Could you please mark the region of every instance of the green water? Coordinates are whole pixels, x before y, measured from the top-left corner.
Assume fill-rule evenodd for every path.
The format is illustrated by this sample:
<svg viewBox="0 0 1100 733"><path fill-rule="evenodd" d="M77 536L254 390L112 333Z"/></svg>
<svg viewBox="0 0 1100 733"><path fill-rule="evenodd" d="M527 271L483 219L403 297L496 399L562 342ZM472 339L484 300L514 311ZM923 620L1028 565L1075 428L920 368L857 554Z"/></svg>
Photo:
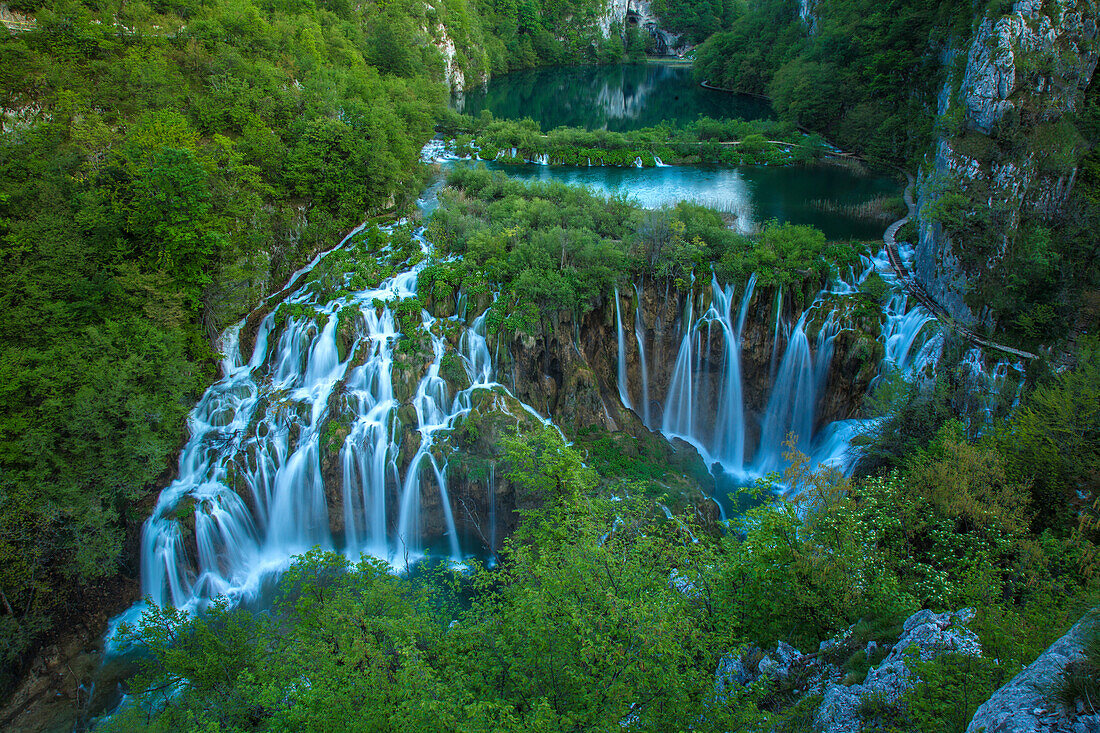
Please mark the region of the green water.
<svg viewBox="0 0 1100 733"><path fill-rule="evenodd" d="M523 180L559 181L572 185L583 185L602 195L625 195L648 209L673 204L683 200L695 201L737 216L736 229L753 232L770 219L818 227L831 239L877 240L881 237L886 225L826 211L829 203L841 206L859 204L879 196L899 196L900 185L890 177L857 174L848 169L832 165L777 167L731 167L671 166L655 168L584 167L482 163L454 160L446 166L482 164Z"/></svg>
<svg viewBox="0 0 1100 733"><path fill-rule="evenodd" d="M518 119L529 117L539 122L544 130L565 126L624 131L657 125L665 121L679 124L692 121L701 115L716 118L762 119L774 116L767 101L752 96L731 94L702 88L692 78L690 67L655 64L625 64L620 65L577 67L555 67L522 71L492 78L484 89L468 91L453 104L460 111L477 116L485 108L501 119Z"/></svg>

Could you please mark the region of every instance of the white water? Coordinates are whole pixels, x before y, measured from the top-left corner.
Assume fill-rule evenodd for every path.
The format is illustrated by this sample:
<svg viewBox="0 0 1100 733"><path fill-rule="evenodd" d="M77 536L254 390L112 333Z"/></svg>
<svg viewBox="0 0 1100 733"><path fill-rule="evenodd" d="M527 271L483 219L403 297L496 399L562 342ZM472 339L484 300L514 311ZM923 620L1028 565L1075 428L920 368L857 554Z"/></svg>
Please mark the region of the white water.
<svg viewBox="0 0 1100 733"><path fill-rule="evenodd" d="M629 396L627 395L626 388L627 377L626 370L626 351L624 345L624 335L620 307L620 300L617 286L613 295L615 303L617 334L617 381L620 398L622 402L628 409L632 407Z"/></svg>
<svg viewBox="0 0 1100 733"><path fill-rule="evenodd" d="M445 454L433 452L438 437L471 409L474 391L504 388L493 380L493 365L485 334L485 313L467 325L457 316L451 319L461 332L455 350L471 386L453 393L439 373L449 343L442 334L445 321L422 311L422 326L430 337L433 359L411 398L420 444L406 467L399 471L400 428L393 388L395 346L403 336L389 306L377 310L372 303L414 297L420 264L389 279L376 288L355 293L339 301L315 303L308 286L291 293L286 302L309 307L314 315L289 318L281 329L276 327L274 311L261 322L247 363L240 352L240 324L227 331L222 340L224 376L206 392L189 417L190 438L180 456L178 478L163 492L142 534L142 591L156 603L197 610L213 596L225 595L236 601L251 599L297 555L315 546L341 550L354 560L366 553L403 567L425 555L422 509L424 496L437 491L446 556L459 561L462 553L447 487ZM333 535L330 497L322 475L321 457L331 436L332 417L349 431L338 451L343 531ZM360 306L353 342L342 360L337 345L338 310L352 303ZM490 496L490 516L495 521L495 496ZM545 422L532 407L522 408Z"/></svg>
<svg viewBox="0 0 1100 733"><path fill-rule="evenodd" d="M826 296L854 296L861 282L874 270L879 258L866 259L863 273L849 272L847 279L833 284L793 324L782 317L783 288L775 288L774 313L766 404L759 415L747 416L742 378L741 353L745 322L753 308L766 306L755 299L755 275L746 282L735 313L734 285L721 286L713 277L709 288L686 299L680 322L681 339L665 396L653 395L648 372L646 330L641 307L641 288L636 284L637 302L633 344L627 343L621 316L617 311L618 385L624 406L639 411L644 423L671 438L683 439L695 447L708 465L718 464L724 472L742 479L760 476L783 468L788 436L794 435L794 446L816 463L826 463L845 469L852 467L851 441L867 423L861 420L843 420L821 424L820 405L827 388L836 337L842 329L838 311L824 311ZM904 292L895 287L884 308L884 321L880 337L884 345L882 372L899 369L910 374L936 360L943 340L925 327L935 319L920 305L910 308ZM630 384L626 365L627 352L637 349L641 384ZM753 446L745 444L750 419L758 420L759 436ZM715 338L721 341L721 364L709 364ZM806 334L809 318L818 323L813 341ZM723 375L716 385L714 375Z"/></svg>
<svg viewBox="0 0 1100 733"><path fill-rule="evenodd" d="M734 313L734 284L721 285L712 277L710 289L712 301L697 320L694 316L695 297L688 298L685 313L682 319L682 338L666 398L660 429L666 436L680 438L696 446L708 464L720 463L726 471L739 475L744 469L745 423L740 360L742 331L748 308L753 296L756 280L754 275L747 282L738 307ZM721 381L716 385L698 384L706 372L713 337L721 340L722 348ZM707 386L718 399L714 404L704 404ZM650 389L644 369L642 391L648 395ZM641 324L641 313L636 313L636 323ZM639 350L644 348L639 338Z"/></svg>

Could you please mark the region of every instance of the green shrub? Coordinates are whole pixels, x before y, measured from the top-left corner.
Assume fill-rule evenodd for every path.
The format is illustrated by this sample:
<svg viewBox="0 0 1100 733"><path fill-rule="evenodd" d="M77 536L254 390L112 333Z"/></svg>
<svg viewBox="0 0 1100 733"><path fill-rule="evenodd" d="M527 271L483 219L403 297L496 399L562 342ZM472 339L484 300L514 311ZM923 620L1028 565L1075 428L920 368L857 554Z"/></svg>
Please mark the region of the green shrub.
<svg viewBox="0 0 1100 733"><path fill-rule="evenodd" d="M1100 712L1100 624L1094 623L1085 633L1083 647L1083 658L1070 661L1055 683L1054 696L1071 714L1075 712L1079 702L1083 706L1087 714L1095 714Z"/></svg>

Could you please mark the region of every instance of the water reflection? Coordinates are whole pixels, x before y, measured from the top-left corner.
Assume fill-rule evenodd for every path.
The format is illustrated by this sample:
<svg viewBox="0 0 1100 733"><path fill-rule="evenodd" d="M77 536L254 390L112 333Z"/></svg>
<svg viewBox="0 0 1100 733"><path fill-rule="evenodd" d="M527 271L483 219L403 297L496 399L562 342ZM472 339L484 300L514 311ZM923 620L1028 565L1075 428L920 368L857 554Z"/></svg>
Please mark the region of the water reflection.
<svg viewBox="0 0 1100 733"><path fill-rule="evenodd" d="M685 201L700 203L736 217L734 225L741 232L754 231L770 219L815 226L831 239L878 240L881 236L883 224L846 215L844 209L885 196L898 196L898 183L889 176L860 174L836 165L769 167L670 166L657 168L585 167L490 163L478 163L523 180L558 181L571 185L583 185L602 195L623 195L650 209ZM448 161L444 167L476 164L469 161ZM427 204L428 214L435 205Z"/></svg>
<svg viewBox="0 0 1100 733"><path fill-rule="evenodd" d="M470 91L455 100L455 108L475 116L485 108L501 119L532 118L540 123L544 130L565 126L622 131L658 125L662 122L681 124L695 120L700 115L716 118L762 119L774 117L768 101L745 95L736 95L702 88L693 80L690 67L656 64L628 64L622 65L578 67L556 67L515 72L492 79L484 89Z"/></svg>

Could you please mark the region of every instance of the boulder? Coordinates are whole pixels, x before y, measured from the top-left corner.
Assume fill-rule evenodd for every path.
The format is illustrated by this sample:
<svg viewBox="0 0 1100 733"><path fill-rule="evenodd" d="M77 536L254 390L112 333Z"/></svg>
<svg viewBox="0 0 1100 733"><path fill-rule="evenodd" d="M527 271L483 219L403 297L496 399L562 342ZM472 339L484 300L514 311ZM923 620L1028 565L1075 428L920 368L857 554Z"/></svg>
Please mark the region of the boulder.
<svg viewBox="0 0 1100 733"><path fill-rule="evenodd" d="M1067 664L1084 659L1082 650L1086 636L1095 624L1100 623L1100 609L1094 609L1009 682L992 695L975 713L967 729L968 733L1100 733L1100 715L1085 715L1085 709L1069 711L1055 701L1051 694Z"/></svg>
<svg viewBox="0 0 1100 733"><path fill-rule="evenodd" d="M815 717L816 725L826 733L856 733L864 728L859 708L865 699L877 698L889 705L900 705L905 692L917 683L907 665L913 654L924 662L946 653L954 653L981 657L981 644L977 636L964 626L974 618L973 609L964 609L956 613L935 613L929 610L922 610L909 617L904 624L902 636L882 663L870 671L862 684L847 686L835 683L827 684L821 705Z"/></svg>

